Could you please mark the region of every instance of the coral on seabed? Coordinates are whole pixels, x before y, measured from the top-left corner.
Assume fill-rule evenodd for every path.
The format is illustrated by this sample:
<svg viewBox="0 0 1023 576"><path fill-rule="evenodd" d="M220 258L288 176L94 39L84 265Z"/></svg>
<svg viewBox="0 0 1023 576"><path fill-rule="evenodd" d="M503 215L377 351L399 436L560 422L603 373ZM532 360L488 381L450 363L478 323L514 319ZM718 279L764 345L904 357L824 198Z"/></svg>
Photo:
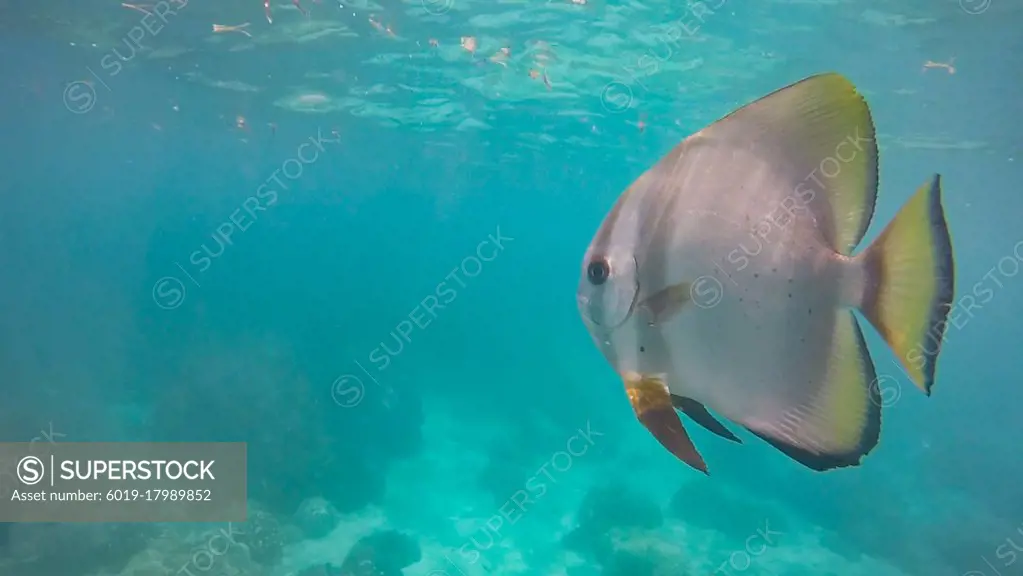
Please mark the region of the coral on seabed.
<svg viewBox="0 0 1023 576"><path fill-rule="evenodd" d="M393 530L378 530L358 540L352 547L340 565L329 563L316 563L288 576L403 576L403 569L422 560L422 552L419 544L412 536Z"/></svg>
<svg viewBox="0 0 1023 576"><path fill-rule="evenodd" d="M417 541L410 536L394 530L381 530L364 537L354 545L340 567L340 574L347 576L367 573L376 576L401 576L404 568L420 561L422 557L421 548Z"/></svg>
<svg viewBox="0 0 1023 576"><path fill-rule="evenodd" d="M422 412L416 389L388 393L381 389L367 390L358 407L347 409L332 399L330 381L324 382L305 373L305 366L297 362L284 342L272 340L216 345L198 351L190 348L182 352L188 363L173 367L168 385L156 387L160 394L153 399L152 434L157 441L246 441L249 497L261 502L269 512L288 518L295 514L304 499L320 495L342 514L355 511L384 498L386 472L391 460L416 453L420 449Z"/></svg>
<svg viewBox="0 0 1023 576"><path fill-rule="evenodd" d="M163 533L149 543L149 547L135 556L117 576L211 576L269 576L269 569L253 561L248 547L240 542L238 525L226 524L218 528L197 532L173 526L167 527Z"/></svg>
<svg viewBox="0 0 1023 576"><path fill-rule="evenodd" d="M338 524L340 516L331 503L320 497L313 497L303 501L294 517L294 523L306 538L314 539L321 538L329 534Z"/></svg>
<svg viewBox="0 0 1023 576"><path fill-rule="evenodd" d="M593 487L585 496L576 515L576 528L564 537L563 544L569 549L603 562L610 560L611 552L610 534L614 528L624 528L653 529L663 525L663 518L660 508L653 502L638 495L623 484L606 484Z"/></svg>
<svg viewBox="0 0 1023 576"><path fill-rule="evenodd" d="M648 533L664 526L664 519L659 506L623 484L611 484L595 485L584 497L576 514L576 528L563 537L562 544L568 549L594 560L602 566L602 574L609 576L652 576L670 565L677 565L679 560L652 548L646 544Z"/></svg>
<svg viewBox="0 0 1023 576"><path fill-rule="evenodd" d="M248 520L240 525L234 540L246 547L252 560L264 566L272 566L278 563L282 556L285 543L285 537L280 522L270 513L250 506Z"/></svg>
<svg viewBox="0 0 1023 576"><path fill-rule="evenodd" d="M37 574L83 574L102 571L115 573L127 564L133 556L145 547L147 537L154 531L152 526L136 524L47 523L47 524L18 523L10 525L8 544L0 554L0 565L10 569L12 574L22 575Z"/></svg>

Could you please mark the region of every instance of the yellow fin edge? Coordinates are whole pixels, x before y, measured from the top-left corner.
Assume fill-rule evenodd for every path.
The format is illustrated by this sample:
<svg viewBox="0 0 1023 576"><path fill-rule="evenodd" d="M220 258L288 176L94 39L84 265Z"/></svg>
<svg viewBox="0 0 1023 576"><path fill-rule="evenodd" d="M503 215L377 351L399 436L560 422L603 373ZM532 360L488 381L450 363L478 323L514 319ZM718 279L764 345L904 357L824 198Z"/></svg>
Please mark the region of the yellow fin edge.
<svg viewBox="0 0 1023 576"><path fill-rule="evenodd" d="M872 245L859 257L866 269L867 286L860 309L886 341L913 382L929 396L934 380L937 357L940 352L947 325L947 317L953 303L955 278L952 245L941 202L941 182L939 174L920 187Z"/></svg>

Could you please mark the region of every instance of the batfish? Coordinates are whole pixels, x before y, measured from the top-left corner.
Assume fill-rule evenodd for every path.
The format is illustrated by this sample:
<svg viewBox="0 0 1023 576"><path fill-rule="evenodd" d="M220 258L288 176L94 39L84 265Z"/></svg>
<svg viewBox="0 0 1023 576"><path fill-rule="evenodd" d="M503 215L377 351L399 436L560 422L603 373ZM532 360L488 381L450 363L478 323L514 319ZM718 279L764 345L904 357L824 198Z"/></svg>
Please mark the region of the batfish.
<svg viewBox="0 0 1023 576"><path fill-rule="evenodd" d="M878 189L878 151L869 107L852 83L841 75L830 73L808 77L740 108L684 140L628 186L606 216L585 253L577 294L578 309L595 343L623 381L636 416L666 449L689 465L707 474L707 466L683 426L679 411L720 437L740 441L713 413L744 428L803 465L817 471L857 465L879 442L882 403L876 373L860 328L864 322L875 328L897 357L907 376L929 396L954 291L954 257L941 199L941 175L933 175L911 197L870 246L857 250L870 224Z"/></svg>

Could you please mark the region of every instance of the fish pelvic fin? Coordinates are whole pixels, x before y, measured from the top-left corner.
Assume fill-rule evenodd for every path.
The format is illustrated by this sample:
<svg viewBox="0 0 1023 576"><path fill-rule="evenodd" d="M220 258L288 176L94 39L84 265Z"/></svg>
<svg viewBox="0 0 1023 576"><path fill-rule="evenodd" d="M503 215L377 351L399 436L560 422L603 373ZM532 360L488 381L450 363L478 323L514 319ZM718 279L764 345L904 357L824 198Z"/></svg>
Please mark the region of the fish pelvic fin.
<svg viewBox="0 0 1023 576"><path fill-rule="evenodd" d="M674 407L681 411L703 428L716 435L727 440L737 443L742 443L740 439L719 421L712 416L705 406L699 402L690 398L676 395L672 395L672 400Z"/></svg>
<svg viewBox="0 0 1023 576"><path fill-rule="evenodd" d="M941 201L941 175L934 175L928 182L921 186L879 236L857 259L865 269L866 283L860 309L886 341L911 379L925 394L930 395L934 380L937 360L947 325L947 317L953 302L955 277L952 245Z"/></svg>
<svg viewBox="0 0 1023 576"><path fill-rule="evenodd" d="M824 380L811 397L790 406L775 420L748 426L750 431L801 464L816 471L855 466L877 445L880 435L882 403L874 368L858 323L852 312L846 309L836 309L831 348Z"/></svg>
<svg viewBox="0 0 1023 576"><path fill-rule="evenodd" d="M706 464L685 430L672 402L672 398L668 387L662 377L627 372L623 377L630 402L638 419L658 441L661 445L683 462L705 474L709 474Z"/></svg>

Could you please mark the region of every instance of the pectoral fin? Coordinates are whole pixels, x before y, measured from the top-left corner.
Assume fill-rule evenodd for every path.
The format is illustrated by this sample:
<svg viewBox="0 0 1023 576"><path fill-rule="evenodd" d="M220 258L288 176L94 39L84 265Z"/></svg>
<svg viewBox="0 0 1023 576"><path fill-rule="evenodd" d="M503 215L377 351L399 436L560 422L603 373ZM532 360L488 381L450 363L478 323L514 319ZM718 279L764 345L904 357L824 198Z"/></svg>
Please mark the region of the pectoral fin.
<svg viewBox="0 0 1023 576"><path fill-rule="evenodd" d="M668 287L648 297L638 306L648 314L650 324L657 324L669 319L679 312L692 299L691 284L687 282L683 282Z"/></svg>
<svg viewBox="0 0 1023 576"><path fill-rule="evenodd" d="M707 474L707 466L686 432L672 402L672 398L668 387L661 377L631 373L624 376L627 393L635 413L640 421L668 451L693 468Z"/></svg>

